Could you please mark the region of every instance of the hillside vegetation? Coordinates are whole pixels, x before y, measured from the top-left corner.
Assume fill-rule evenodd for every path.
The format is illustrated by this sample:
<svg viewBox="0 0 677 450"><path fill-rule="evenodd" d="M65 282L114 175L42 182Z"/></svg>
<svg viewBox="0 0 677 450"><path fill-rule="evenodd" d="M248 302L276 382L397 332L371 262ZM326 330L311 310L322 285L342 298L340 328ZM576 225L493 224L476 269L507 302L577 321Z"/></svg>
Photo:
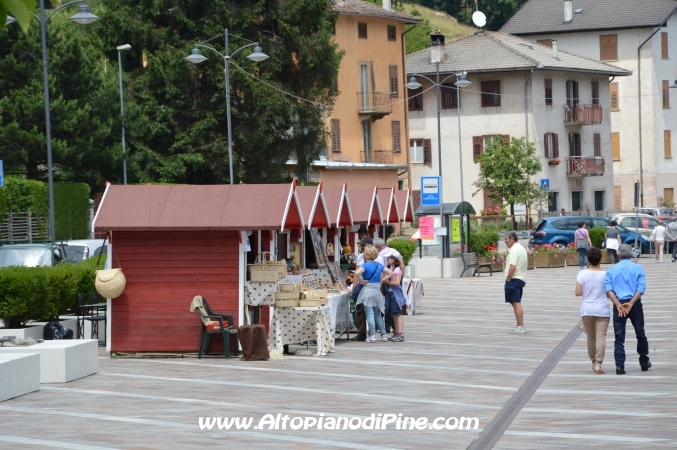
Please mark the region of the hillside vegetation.
<svg viewBox="0 0 677 450"><path fill-rule="evenodd" d="M450 42L470 35L476 32L476 28L460 23L457 19L446 14L417 4L404 3L403 8L405 12L419 17L425 21L419 25L406 35L406 52L409 54L426 48L430 46L430 40L429 35L435 30L440 30L441 33L446 36L446 42Z"/></svg>

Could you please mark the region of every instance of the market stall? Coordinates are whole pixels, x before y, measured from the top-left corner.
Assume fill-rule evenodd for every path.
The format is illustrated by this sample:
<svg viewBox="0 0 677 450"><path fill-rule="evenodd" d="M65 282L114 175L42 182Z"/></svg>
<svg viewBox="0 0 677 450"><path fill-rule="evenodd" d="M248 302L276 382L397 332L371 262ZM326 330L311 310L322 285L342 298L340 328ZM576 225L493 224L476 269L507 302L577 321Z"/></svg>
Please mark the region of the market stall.
<svg viewBox="0 0 677 450"><path fill-rule="evenodd" d="M201 335L201 323L195 313L189 312L189 304L195 295L202 295L214 310L233 315L235 328L243 323L246 271L246 254L251 248L247 230L265 237L273 251L276 231L305 228L295 184L286 185L132 186L108 185L93 224L94 232L108 232L110 242L108 251L113 267L121 267L127 279L127 285L121 296L108 302L107 350L115 352L197 352Z"/></svg>

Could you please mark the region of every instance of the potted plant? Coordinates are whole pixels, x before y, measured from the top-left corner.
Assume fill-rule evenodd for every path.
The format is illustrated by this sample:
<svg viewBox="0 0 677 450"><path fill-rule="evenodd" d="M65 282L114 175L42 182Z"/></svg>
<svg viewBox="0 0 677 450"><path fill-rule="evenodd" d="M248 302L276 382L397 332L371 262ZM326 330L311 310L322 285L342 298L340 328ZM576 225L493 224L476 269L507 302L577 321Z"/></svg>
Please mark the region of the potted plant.
<svg viewBox="0 0 677 450"><path fill-rule="evenodd" d="M572 242L566 248L566 266L579 266L579 257L578 253L576 249L576 244Z"/></svg>
<svg viewBox="0 0 677 450"><path fill-rule="evenodd" d="M608 255L604 248L604 245L606 233L606 229L601 227L594 227L589 230L590 239L593 246L601 250L602 256L600 263L603 264L608 264L610 263Z"/></svg>
<svg viewBox="0 0 677 450"><path fill-rule="evenodd" d="M534 246L535 256L535 266L538 268L543 268L564 267L565 261L566 250L555 244L544 244L543 246Z"/></svg>
<svg viewBox="0 0 677 450"><path fill-rule="evenodd" d="M559 165L561 162L561 160L556 158L555 159L551 159L548 161L548 165Z"/></svg>

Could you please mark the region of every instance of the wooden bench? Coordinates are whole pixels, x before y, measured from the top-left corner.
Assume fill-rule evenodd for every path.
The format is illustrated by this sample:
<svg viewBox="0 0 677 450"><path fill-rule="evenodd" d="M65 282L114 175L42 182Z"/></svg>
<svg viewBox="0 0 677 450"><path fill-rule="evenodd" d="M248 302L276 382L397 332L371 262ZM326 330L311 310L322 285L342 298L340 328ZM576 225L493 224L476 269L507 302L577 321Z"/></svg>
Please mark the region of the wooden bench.
<svg viewBox="0 0 677 450"><path fill-rule="evenodd" d="M480 277L481 269L488 268L491 276L493 276L493 271L491 267L491 263L478 263L478 255L475 253L462 253L461 257L464 264L464 269L461 275L462 278L466 271L470 269L474 269L473 276L478 275Z"/></svg>

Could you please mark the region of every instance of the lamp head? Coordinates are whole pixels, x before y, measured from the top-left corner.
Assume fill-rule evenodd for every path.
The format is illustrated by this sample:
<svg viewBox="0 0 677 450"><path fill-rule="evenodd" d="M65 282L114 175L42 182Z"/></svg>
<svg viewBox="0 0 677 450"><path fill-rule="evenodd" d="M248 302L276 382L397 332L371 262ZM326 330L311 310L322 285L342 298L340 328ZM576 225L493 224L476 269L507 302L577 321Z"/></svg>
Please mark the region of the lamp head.
<svg viewBox="0 0 677 450"><path fill-rule="evenodd" d="M117 45L117 50L120 51L124 51L129 50L133 47L130 46L132 45L126 44L118 46Z"/></svg>
<svg viewBox="0 0 677 450"><path fill-rule="evenodd" d="M422 87L422 85L418 82L417 81L415 76L412 76L409 81L404 87L408 89L412 89L413 90L418 89Z"/></svg>
<svg viewBox="0 0 677 450"><path fill-rule="evenodd" d="M668 87L670 88L677 88L677 80L674 81L676 82L672 85Z"/></svg>
<svg viewBox="0 0 677 450"><path fill-rule="evenodd" d="M464 73L460 75L459 79L453 84L459 88L463 88L471 85L473 83L469 81L468 82L465 71Z"/></svg>
<svg viewBox="0 0 677 450"><path fill-rule="evenodd" d="M190 55L185 58L188 61L192 63L197 64L207 60L207 58L202 55L200 51L197 47L194 47Z"/></svg>
<svg viewBox="0 0 677 450"><path fill-rule="evenodd" d="M269 58L269 56L263 53L261 47L257 44L254 49L253 53L247 56L247 58L255 62L259 62Z"/></svg>
<svg viewBox="0 0 677 450"><path fill-rule="evenodd" d="M90 13L89 7L85 4L78 7L78 13L71 17L69 19L80 24L88 24L93 22L99 19L99 17L94 15Z"/></svg>
<svg viewBox="0 0 677 450"><path fill-rule="evenodd" d="M7 14L6 23L5 25L9 25L16 22L16 19L13 17Z"/></svg>

